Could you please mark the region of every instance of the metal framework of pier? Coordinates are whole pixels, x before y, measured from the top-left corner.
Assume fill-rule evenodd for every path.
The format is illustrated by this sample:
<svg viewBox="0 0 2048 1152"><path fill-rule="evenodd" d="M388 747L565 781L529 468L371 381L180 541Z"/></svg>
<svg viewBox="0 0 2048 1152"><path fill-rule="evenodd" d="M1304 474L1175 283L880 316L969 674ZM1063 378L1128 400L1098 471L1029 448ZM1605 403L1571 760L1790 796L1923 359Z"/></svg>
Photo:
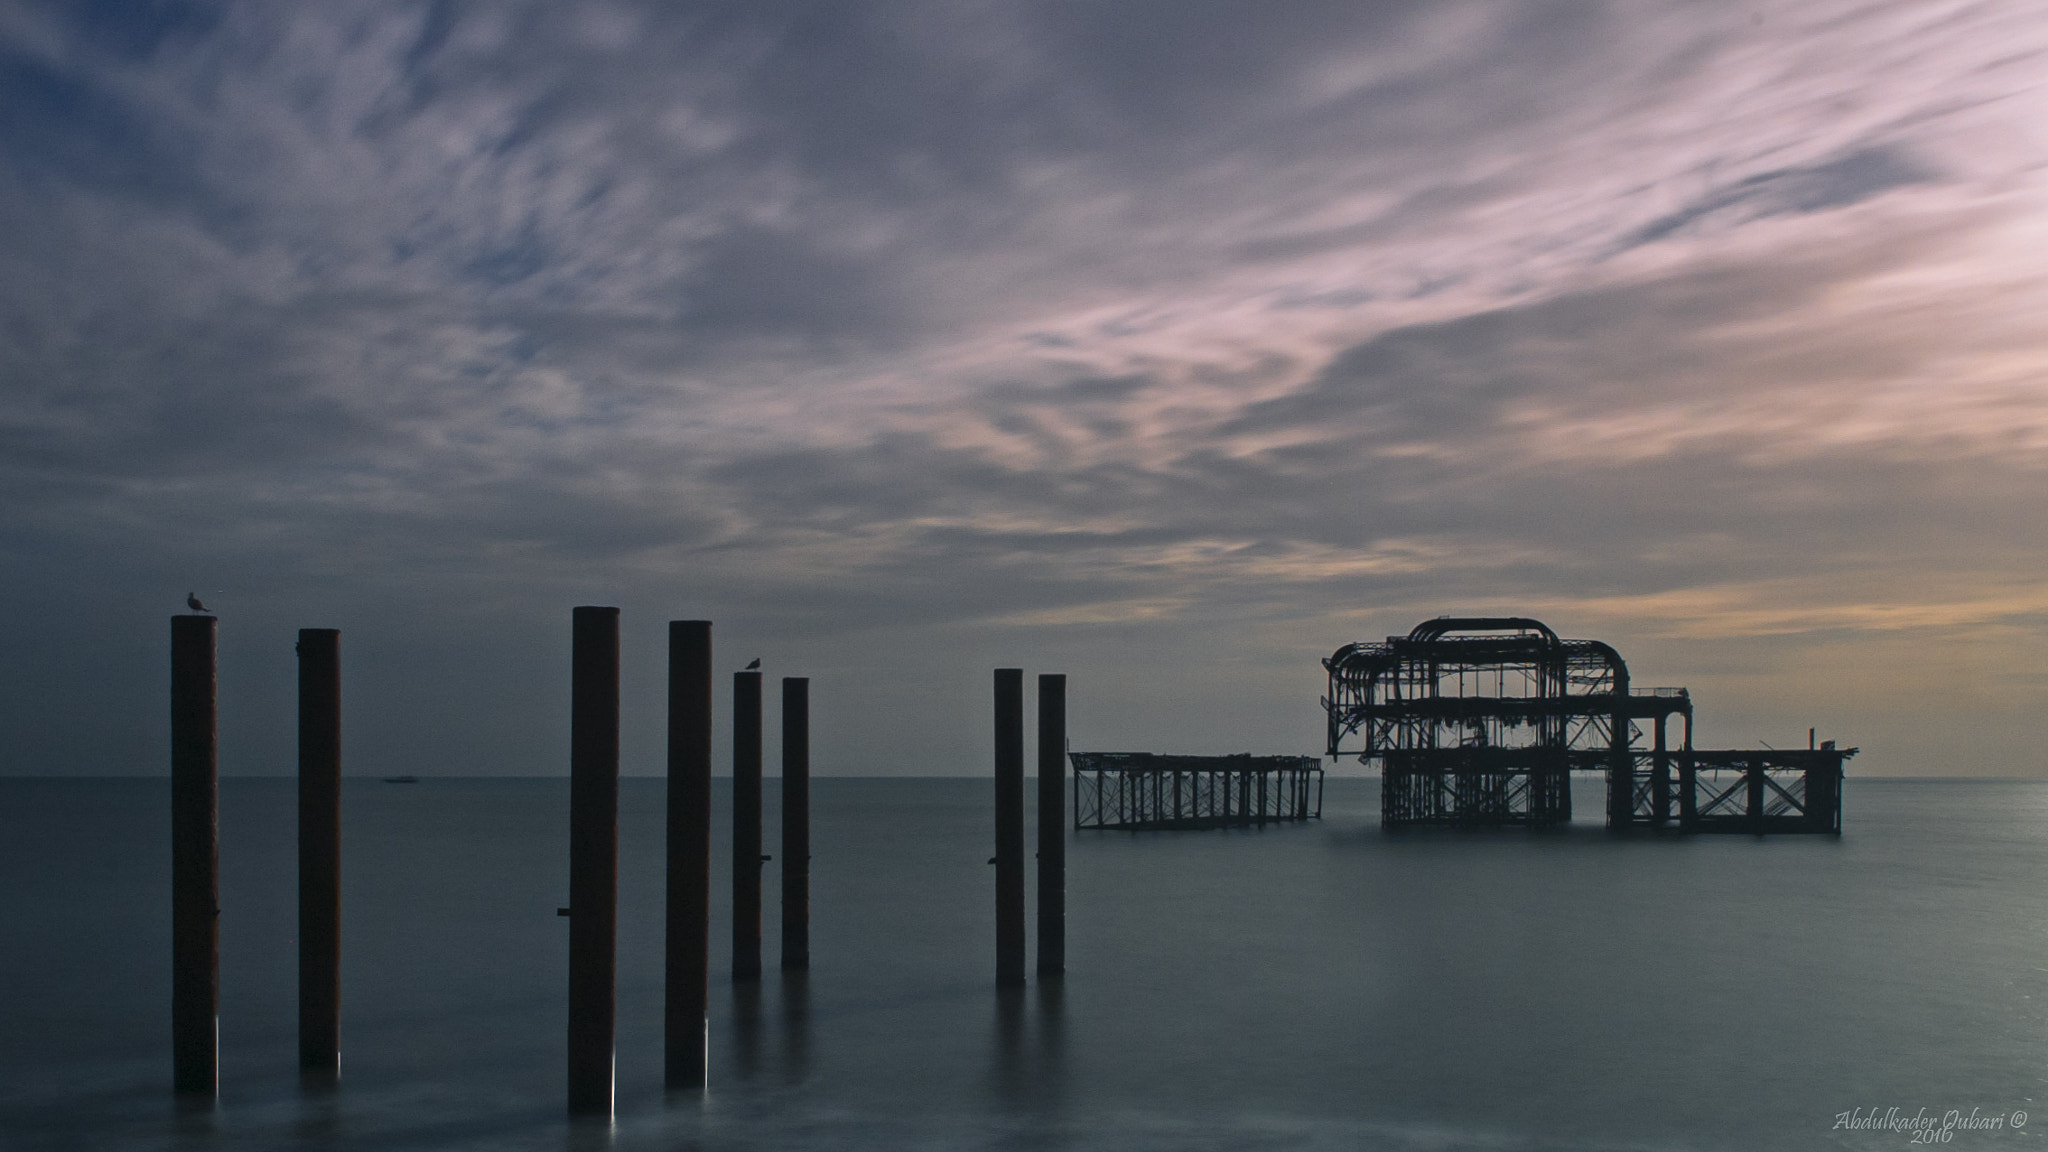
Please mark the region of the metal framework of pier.
<svg viewBox="0 0 2048 1152"><path fill-rule="evenodd" d="M1323 774L1320 759L1312 756L1203 756L1116 752L1073 752L1068 754L1074 768L1074 828L1079 829L1153 829L1206 828L1320 818Z"/></svg>
<svg viewBox="0 0 2048 1152"><path fill-rule="evenodd" d="M1608 826L1674 826L1686 831L1839 832L1842 764L1858 750L1836 748L1833 741L1804 751L1703 751L1692 748L1693 704L1686 688L1633 688L1625 660L1605 642L1565 639L1533 618L1440 618L1420 624L1406 636L1344 646L1327 659L1327 755L1353 755L1382 773L1382 825L1551 825L1571 819L1570 772L1599 771L1607 776ZM1670 746L1670 721L1682 721L1677 748Z"/></svg>

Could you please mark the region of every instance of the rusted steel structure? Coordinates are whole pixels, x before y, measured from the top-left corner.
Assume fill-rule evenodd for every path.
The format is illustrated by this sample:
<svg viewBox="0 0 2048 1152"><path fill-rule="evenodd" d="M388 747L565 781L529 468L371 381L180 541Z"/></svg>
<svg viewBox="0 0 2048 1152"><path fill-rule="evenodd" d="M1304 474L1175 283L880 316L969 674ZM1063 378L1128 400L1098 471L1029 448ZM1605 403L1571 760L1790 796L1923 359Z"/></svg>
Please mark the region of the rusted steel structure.
<svg viewBox="0 0 2048 1152"><path fill-rule="evenodd" d="M1841 764L1857 750L1826 746L1801 752L1699 751L1692 748L1693 705L1686 688L1633 688L1627 664L1613 648L1599 641L1564 639L1540 621L1521 617L1442 618L1421 623L1406 636L1343 646L1323 662L1328 674L1327 755L1352 755L1381 769L1383 825L1551 825L1571 819L1570 773L1596 771L1606 775L1608 826L1675 826L1688 831L1838 831Z"/></svg>
<svg viewBox="0 0 2048 1152"><path fill-rule="evenodd" d="M1837 749L1833 740L1809 750L1684 750L1680 755L1676 814L1668 809L1662 814L1686 830L1746 833L1787 832L1840 833L1843 763L1859 749Z"/></svg>
<svg viewBox="0 0 2048 1152"><path fill-rule="evenodd" d="M1319 758L1310 756L1203 756L1116 752L1073 752L1068 755L1074 767L1074 828L1079 829L1153 829L1206 828L1320 818L1323 772Z"/></svg>

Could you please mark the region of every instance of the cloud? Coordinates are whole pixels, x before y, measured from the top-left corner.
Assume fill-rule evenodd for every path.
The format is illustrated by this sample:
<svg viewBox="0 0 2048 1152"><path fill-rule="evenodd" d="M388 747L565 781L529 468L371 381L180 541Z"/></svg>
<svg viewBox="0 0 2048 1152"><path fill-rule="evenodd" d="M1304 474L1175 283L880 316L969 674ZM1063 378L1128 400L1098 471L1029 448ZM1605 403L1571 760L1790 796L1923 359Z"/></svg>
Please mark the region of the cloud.
<svg viewBox="0 0 2048 1152"><path fill-rule="evenodd" d="M1200 684L1231 660L1262 669L1242 694L1282 715L1315 692L1289 678L1365 615L1393 630L1455 606L1534 607L1648 642L1763 643L1959 628L2031 629L2048 354L2035 331L2043 232L2041 28L1990 6L1809 2L1754 22L1682 6L1422 4L488 5L359 1L299 10L259 4L9 7L0 26L0 538L19 596L126 605L209 579L280 622L295 603L421 622L416 635L514 667L533 645L502 638L575 597L716 617L751 636L925 666L978 668L996 647L1085 654L1119 670L1150 646ZM1173 693L1130 687L1138 712Z"/></svg>
<svg viewBox="0 0 2048 1152"><path fill-rule="evenodd" d="M1751 219L1794 213L1812 213L1852 205L1894 189L1932 181L1936 174L1895 149L1873 146L1858 149L1836 159L1809 166L1770 171L1749 176L1674 213L1653 221L1625 240L1626 247L1652 243L1713 217Z"/></svg>

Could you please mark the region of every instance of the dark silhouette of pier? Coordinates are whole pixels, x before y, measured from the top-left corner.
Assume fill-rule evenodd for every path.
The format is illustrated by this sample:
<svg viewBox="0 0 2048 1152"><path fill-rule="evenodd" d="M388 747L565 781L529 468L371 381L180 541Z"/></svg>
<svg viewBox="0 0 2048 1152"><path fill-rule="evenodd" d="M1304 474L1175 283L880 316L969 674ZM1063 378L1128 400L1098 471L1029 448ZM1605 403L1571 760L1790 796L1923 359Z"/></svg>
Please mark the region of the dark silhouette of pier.
<svg viewBox="0 0 2048 1152"><path fill-rule="evenodd" d="M1070 752L1074 768L1074 827L1078 829L1194 829L1320 818L1323 772L1319 759L1311 756L1252 756L1248 753L1212 756L1117 752Z"/></svg>
<svg viewBox="0 0 2048 1152"><path fill-rule="evenodd" d="M1518 617L1438 618L1385 642L1348 644L1323 661L1329 677L1327 755L1353 755L1381 770L1382 825L1551 825L1571 819L1570 772L1595 771L1606 774L1608 826L1674 827L1689 832L1839 832L1842 766L1858 749L1838 749L1833 741L1805 750L1697 750L1692 746L1693 702L1686 688L1633 688L1627 664L1615 649L1600 641L1563 639L1541 621ZM1674 717L1684 724L1677 749L1670 746L1668 725Z"/></svg>

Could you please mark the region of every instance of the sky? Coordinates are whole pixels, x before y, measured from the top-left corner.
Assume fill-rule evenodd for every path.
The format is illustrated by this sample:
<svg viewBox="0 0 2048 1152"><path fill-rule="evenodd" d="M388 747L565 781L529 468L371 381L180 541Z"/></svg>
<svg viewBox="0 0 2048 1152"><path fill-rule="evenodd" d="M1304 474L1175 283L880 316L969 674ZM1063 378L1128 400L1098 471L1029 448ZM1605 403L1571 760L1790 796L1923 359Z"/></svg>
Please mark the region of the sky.
<svg viewBox="0 0 2048 1152"><path fill-rule="evenodd" d="M167 774L168 624L192 590L220 615L222 773L293 772L296 628L341 628L349 773L566 774L570 607L616 604L623 615L624 772L660 773L666 620L712 619L719 668L812 678L815 771L832 775L987 773L991 668L1067 673L1075 749L1320 753L1324 655L1443 614L1522 614L1620 649L1637 684L1690 687L1702 747L1798 746L1809 729L1863 749L1852 774L2048 776L2048 22L2032 0L1528 3L1139 0L655 3L223 3L0 0L0 592L15 611L0 641L0 774Z"/></svg>

